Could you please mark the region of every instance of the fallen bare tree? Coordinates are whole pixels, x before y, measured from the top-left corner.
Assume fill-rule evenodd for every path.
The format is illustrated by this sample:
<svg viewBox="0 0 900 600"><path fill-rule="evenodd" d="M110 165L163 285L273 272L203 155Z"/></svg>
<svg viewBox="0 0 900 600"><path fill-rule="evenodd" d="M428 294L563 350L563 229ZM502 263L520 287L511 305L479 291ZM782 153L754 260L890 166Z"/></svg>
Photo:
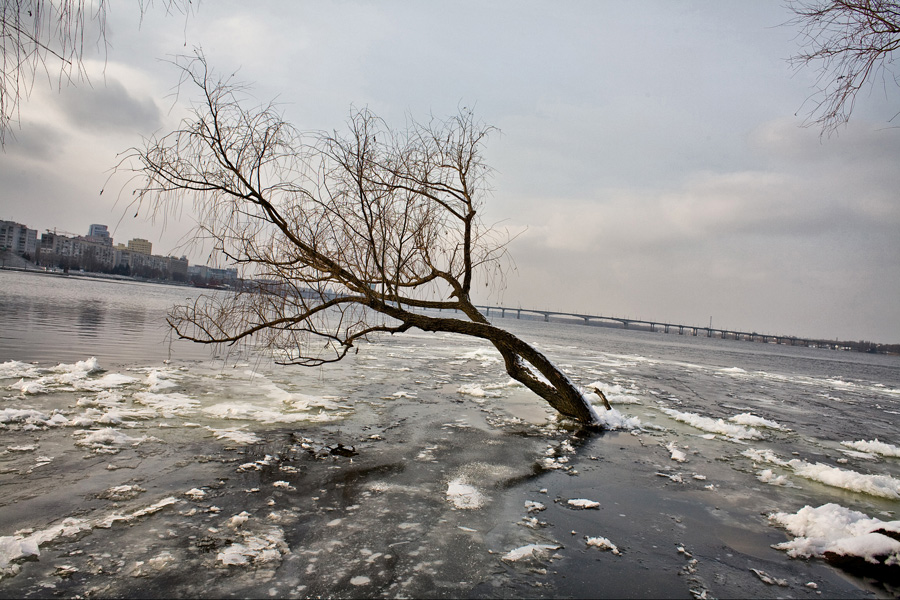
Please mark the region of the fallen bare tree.
<svg viewBox="0 0 900 600"><path fill-rule="evenodd" d="M494 326L476 309L470 297L477 276L502 277L508 239L479 220L488 171L480 151L490 130L465 109L447 121L412 122L402 131L393 130L366 109L352 113L347 133L301 133L284 121L273 105L246 108L246 89L214 75L201 56L180 61L185 83L198 87L202 98L177 130L129 151L119 168L133 170L139 179L135 202L157 215L192 201L199 223L192 239L213 243L214 250L252 275L257 285L234 293L205 295L188 305L175 307L168 320L179 337L201 343L231 344L250 341L276 351L280 363L314 366L343 359L357 342L374 334L403 332L412 329L468 335L489 341L502 354L507 372L562 414L586 424L597 424L596 414L580 389L540 351L508 332ZM462 318L447 316L453 308Z"/></svg>

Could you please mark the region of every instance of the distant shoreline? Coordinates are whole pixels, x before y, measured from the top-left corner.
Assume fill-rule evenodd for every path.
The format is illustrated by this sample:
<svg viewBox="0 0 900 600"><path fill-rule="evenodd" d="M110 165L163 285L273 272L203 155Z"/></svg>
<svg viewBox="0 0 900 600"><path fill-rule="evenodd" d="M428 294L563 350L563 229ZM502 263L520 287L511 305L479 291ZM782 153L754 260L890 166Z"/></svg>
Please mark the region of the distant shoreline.
<svg viewBox="0 0 900 600"><path fill-rule="evenodd" d="M38 268L33 268L0 266L0 270L24 273L81 279L100 280L104 281L130 283L144 283L182 287L197 287L189 282L181 282L146 279L141 279L130 276L117 275L113 275L102 273L75 271L66 272L46 270Z"/></svg>
<svg viewBox="0 0 900 600"><path fill-rule="evenodd" d="M9 271L43 275L48 275L125 283L143 283L200 289L209 289L203 286L198 286L190 282L182 282L141 279L130 276L78 271L72 272L51 271L36 266L32 268L26 267L15 267L2 265L0 271ZM819 340L809 340L819 345L814 347L825 349L900 356L900 344L887 344L865 341ZM553 322L579 324L577 321L553 318ZM526 316L525 320L543 321L545 319L537 319ZM612 327L605 324L587 324L591 326ZM631 330L648 332L649 330L632 327ZM798 336L780 336L786 338Z"/></svg>

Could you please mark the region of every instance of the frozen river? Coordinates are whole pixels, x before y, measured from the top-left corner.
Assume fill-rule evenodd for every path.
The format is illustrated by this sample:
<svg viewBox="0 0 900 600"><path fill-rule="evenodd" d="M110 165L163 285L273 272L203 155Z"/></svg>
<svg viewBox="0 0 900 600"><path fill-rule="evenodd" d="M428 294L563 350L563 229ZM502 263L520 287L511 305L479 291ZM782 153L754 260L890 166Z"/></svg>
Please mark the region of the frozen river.
<svg viewBox="0 0 900 600"><path fill-rule="evenodd" d="M498 353L477 339L417 332L378 339L341 363L316 369L277 366L260 354L227 353L167 338L165 309L201 292L190 288L0 272L0 597L212 597L893 597L897 592L900 477L900 358L512 319L494 321L537 345L579 384L603 388L616 413L605 415L618 429L594 435L558 421L540 399L508 379ZM837 569L821 557L834 552L863 556Z"/></svg>

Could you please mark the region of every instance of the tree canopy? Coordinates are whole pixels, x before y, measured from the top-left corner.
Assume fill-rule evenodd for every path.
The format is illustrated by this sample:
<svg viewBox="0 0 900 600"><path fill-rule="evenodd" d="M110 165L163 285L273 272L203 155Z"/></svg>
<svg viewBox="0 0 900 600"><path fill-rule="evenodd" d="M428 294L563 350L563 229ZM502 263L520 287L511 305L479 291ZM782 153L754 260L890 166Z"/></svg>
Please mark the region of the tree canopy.
<svg viewBox="0 0 900 600"><path fill-rule="evenodd" d="M486 198L488 169L481 150L493 128L480 123L467 108L445 120L409 121L403 129L394 129L367 109L353 110L345 132L302 132L285 122L274 105L252 106L245 87L212 73L202 56L178 60L186 83L198 90L200 99L177 130L150 140L128 153L120 168L133 170L139 179L135 202L156 214L191 203L199 221L193 239L211 243L215 250L254 279L255 284L234 293L205 295L172 311L168 320L180 337L203 343L251 343L272 349L283 364L318 365L343 359L356 344L374 334L399 333L414 328L463 334L489 340L503 356L507 372L550 403L558 412L588 424L597 417L581 390L537 349L490 323L475 307L471 297L476 280L488 282L503 276L507 237L482 223L479 212Z"/></svg>

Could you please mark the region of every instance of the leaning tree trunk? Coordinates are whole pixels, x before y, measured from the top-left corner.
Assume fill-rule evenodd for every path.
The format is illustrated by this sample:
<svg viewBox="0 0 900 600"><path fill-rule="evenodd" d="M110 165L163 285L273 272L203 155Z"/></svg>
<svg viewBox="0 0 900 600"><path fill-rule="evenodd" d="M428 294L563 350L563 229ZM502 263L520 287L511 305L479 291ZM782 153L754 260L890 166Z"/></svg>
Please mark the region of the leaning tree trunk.
<svg viewBox="0 0 900 600"><path fill-rule="evenodd" d="M534 347L507 331L491 325L483 315L467 302L462 303L462 309L472 321L449 318L437 318L405 310L379 302L372 302L370 306L403 322L405 327L414 327L426 331L458 333L484 339L494 345L503 357L507 373L546 401L561 414L587 425L598 425L597 414L582 392L563 371Z"/></svg>
<svg viewBox="0 0 900 600"><path fill-rule="evenodd" d="M556 410L563 415L587 424L595 424L597 419L594 410L584 395L565 373L534 347L512 335L488 338L500 352L504 359L507 372L512 378L521 383L545 400Z"/></svg>
<svg viewBox="0 0 900 600"><path fill-rule="evenodd" d="M563 415L589 425L597 425L597 414L583 393L565 373L536 348L507 331L493 326L470 302L465 301L463 311L476 323L486 326L481 335L493 344L504 358L507 373L546 401L556 410Z"/></svg>

